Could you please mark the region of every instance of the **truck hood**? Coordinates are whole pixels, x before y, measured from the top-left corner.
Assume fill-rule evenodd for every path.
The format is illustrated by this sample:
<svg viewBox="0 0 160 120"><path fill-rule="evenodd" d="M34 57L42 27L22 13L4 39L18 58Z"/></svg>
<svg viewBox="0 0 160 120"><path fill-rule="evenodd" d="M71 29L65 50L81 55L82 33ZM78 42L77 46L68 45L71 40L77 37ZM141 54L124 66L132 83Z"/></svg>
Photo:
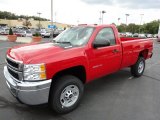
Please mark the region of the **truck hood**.
<svg viewBox="0 0 160 120"><path fill-rule="evenodd" d="M60 47L52 43L44 43L38 44L38 43L36 44L30 44L19 46L13 48L8 51L8 55L13 58L17 60L22 61L25 63L29 63L33 60L35 59L33 58L43 58L44 56L48 56L53 55L57 53L66 50L62 47Z"/></svg>

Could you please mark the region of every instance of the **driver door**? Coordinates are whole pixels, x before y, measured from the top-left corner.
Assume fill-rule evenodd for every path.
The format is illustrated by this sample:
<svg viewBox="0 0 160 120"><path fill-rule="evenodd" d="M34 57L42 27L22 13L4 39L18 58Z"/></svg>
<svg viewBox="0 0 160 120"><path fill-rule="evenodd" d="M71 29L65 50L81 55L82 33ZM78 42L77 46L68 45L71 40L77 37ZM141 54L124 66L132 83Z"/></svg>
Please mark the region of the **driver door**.
<svg viewBox="0 0 160 120"><path fill-rule="evenodd" d="M118 44L116 43L116 39L114 34L113 29L108 27L109 28L104 28L99 31L95 39L95 41L98 40L109 40L110 42L110 46L106 46L97 48L94 48L90 51L92 58L88 60L90 60L90 70L92 75L91 78L93 77L93 79L96 78L106 75L110 73L112 73L118 70L119 70L121 64L122 54L121 48L120 44Z"/></svg>

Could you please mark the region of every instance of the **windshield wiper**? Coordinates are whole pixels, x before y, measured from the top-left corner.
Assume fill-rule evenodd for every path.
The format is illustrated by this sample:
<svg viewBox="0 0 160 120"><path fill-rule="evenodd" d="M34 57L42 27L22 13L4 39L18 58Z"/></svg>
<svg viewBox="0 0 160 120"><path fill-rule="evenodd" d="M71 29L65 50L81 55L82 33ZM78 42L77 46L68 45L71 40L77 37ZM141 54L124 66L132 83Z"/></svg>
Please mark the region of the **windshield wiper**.
<svg viewBox="0 0 160 120"><path fill-rule="evenodd" d="M56 41L56 43L68 44L72 45L72 43L67 41Z"/></svg>
<svg viewBox="0 0 160 120"><path fill-rule="evenodd" d="M57 43L68 44L72 45L72 43L68 41L57 41L53 39L52 41L55 43Z"/></svg>

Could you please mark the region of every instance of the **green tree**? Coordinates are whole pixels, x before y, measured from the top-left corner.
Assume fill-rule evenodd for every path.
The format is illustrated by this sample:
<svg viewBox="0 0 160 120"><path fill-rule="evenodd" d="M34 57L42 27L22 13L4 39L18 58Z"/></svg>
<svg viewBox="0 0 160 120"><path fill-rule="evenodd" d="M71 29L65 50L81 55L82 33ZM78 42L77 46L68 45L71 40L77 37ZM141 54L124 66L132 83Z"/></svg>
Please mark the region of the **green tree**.
<svg viewBox="0 0 160 120"><path fill-rule="evenodd" d="M147 33L153 34L157 34L158 32L159 25L159 21L153 21L144 25L145 31Z"/></svg>
<svg viewBox="0 0 160 120"><path fill-rule="evenodd" d="M117 27L119 32L125 32L126 28L126 24L122 24L118 26Z"/></svg>
<svg viewBox="0 0 160 120"><path fill-rule="evenodd" d="M13 32L11 28L9 30L9 35L13 35Z"/></svg>
<svg viewBox="0 0 160 120"><path fill-rule="evenodd" d="M46 21L50 21L49 20L45 18L40 18L35 16L31 16L19 15L21 16L16 15L13 13L5 11L0 11L0 19L4 19L13 20L18 20L18 18L28 19L32 18L36 20Z"/></svg>
<svg viewBox="0 0 160 120"><path fill-rule="evenodd" d="M141 25L139 25L133 24L133 23L126 26L126 24L122 24L118 26L117 27L119 31L120 32L124 32L139 33L144 33L157 34L158 32L159 24L160 22L157 20L153 21L152 22Z"/></svg>

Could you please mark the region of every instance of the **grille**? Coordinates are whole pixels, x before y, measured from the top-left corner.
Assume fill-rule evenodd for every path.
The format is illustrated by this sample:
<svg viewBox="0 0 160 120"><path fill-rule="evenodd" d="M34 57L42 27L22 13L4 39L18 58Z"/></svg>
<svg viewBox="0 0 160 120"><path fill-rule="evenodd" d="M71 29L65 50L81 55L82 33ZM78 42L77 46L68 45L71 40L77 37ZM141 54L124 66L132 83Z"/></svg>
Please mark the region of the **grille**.
<svg viewBox="0 0 160 120"><path fill-rule="evenodd" d="M14 62L11 60L7 58L6 59L7 63L12 67L18 69L19 68L19 64L15 62Z"/></svg>
<svg viewBox="0 0 160 120"><path fill-rule="evenodd" d="M15 72L12 70L8 68L8 72L9 72L11 76L18 80L19 80L19 76L17 72Z"/></svg>
<svg viewBox="0 0 160 120"><path fill-rule="evenodd" d="M17 61L7 56L6 60L7 64L8 71L10 75L18 81L22 81L23 80L22 71L23 65L21 61Z"/></svg>

